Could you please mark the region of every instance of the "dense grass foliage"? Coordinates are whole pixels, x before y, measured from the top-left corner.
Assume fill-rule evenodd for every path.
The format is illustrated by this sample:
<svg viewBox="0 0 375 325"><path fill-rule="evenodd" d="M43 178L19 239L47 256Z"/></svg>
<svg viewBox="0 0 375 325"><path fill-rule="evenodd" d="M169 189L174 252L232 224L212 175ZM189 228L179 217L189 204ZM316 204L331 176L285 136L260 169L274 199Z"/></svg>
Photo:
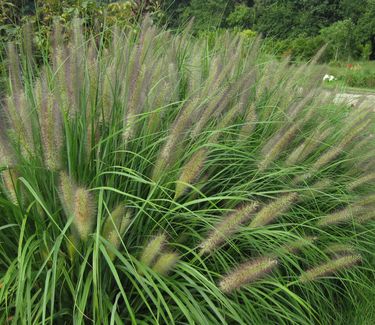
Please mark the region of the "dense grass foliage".
<svg viewBox="0 0 375 325"><path fill-rule="evenodd" d="M250 44L238 35L227 33L210 40L191 37L188 30L178 35L155 28L147 17L138 32L133 30L113 30L110 43L100 35L90 36L82 34L80 22L76 19L72 32L56 24L51 42L54 49L42 68L35 68L30 43L18 57L16 45L9 44L9 92L3 102L0 150L1 180L0 209L0 323L11 321L15 324L87 324L338 324L346 322L345 310L357 311L357 307L373 298L374 268L374 175L373 110L363 105L355 108L333 106L331 94L320 90L321 75L316 73L315 61L295 68L287 61L267 61L261 53L261 43L258 39Z"/></svg>

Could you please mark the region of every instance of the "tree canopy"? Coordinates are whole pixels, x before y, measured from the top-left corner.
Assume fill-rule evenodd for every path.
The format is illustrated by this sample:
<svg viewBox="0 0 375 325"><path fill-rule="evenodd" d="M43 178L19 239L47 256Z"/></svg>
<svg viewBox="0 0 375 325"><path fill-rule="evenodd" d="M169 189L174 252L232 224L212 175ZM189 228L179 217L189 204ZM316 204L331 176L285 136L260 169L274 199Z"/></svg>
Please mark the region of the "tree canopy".
<svg viewBox="0 0 375 325"><path fill-rule="evenodd" d="M35 17L44 24L50 24L56 15L66 21L77 15L91 20L90 26L100 18L108 22L134 22L145 12L149 12L162 24L176 29L186 24L192 17L196 18L192 29L197 33L215 31L222 28L227 29L247 30L245 35L261 34L273 41L273 48L277 48L286 53L306 59L324 43L328 43L330 59L346 59L350 58L375 59L375 0L208 0L204 1L198 0L116 0L44 0L0 0L0 36L13 33L13 29L7 27L19 24L25 21L24 17Z"/></svg>

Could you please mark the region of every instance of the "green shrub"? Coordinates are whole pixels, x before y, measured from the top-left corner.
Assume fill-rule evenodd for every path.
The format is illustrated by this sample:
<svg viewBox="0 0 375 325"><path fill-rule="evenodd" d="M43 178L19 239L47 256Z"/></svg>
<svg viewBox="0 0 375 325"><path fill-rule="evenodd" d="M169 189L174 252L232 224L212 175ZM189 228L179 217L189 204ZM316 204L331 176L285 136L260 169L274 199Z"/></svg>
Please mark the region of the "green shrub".
<svg viewBox="0 0 375 325"><path fill-rule="evenodd" d="M72 35L66 38L60 25L54 26L52 58L36 69L29 51L18 58L14 44L9 45L9 91L4 103L6 121L1 129L0 155L1 175L0 216L0 322L29 323L160 324L290 324L344 324L343 311L352 309L357 299L371 292L373 285L374 186L370 176L374 174L373 111L363 106L352 112L348 107L332 105L332 96L319 89L321 76L315 74L314 62L294 68L288 60L266 62L259 54L260 40L255 38L250 47L239 34L222 33L210 47L206 38L194 38L185 32L177 35L156 29L147 16L139 31L114 29L110 45L105 47L100 34L84 38L79 20L74 20Z"/></svg>
<svg viewBox="0 0 375 325"><path fill-rule="evenodd" d="M243 30L240 32L242 36L247 37L245 38L251 39L257 36L257 33L254 31L250 29L246 29L244 30Z"/></svg>
<svg viewBox="0 0 375 325"><path fill-rule="evenodd" d="M319 50L324 47L325 43L323 39L319 36L311 37L305 37L301 36L292 40L292 56L298 59L303 60L309 60L314 57ZM330 59L329 54L325 52L319 60L326 61Z"/></svg>
<svg viewBox="0 0 375 325"><path fill-rule="evenodd" d="M368 42L363 45L361 45L359 46L361 53L361 59L364 60L369 60L372 52L373 52L371 43L369 42Z"/></svg>
<svg viewBox="0 0 375 325"><path fill-rule="evenodd" d="M311 60L315 55L325 44L324 40L320 36L312 37L302 36L297 38L292 39L280 40L266 40L268 52L272 53L272 51L277 54L285 56L290 55L293 59L306 61ZM329 54L325 52L320 58L321 61L325 61L330 60Z"/></svg>
<svg viewBox="0 0 375 325"><path fill-rule="evenodd" d="M373 89L375 88L375 71L370 69L361 69L359 70L353 70L355 71L348 70L348 72L343 76L340 79L344 81L347 86L352 87L366 88Z"/></svg>

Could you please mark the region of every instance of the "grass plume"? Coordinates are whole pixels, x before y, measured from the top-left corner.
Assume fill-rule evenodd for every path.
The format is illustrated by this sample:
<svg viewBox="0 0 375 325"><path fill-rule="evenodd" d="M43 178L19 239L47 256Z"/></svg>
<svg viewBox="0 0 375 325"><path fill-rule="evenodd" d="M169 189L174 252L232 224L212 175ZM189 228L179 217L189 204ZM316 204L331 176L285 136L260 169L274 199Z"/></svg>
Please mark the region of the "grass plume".
<svg viewBox="0 0 375 325"><path fill-rule="evenodd" d="M126 208L122 203L115 208L107 218L103 226L103 230L102 231L103 237L117 249L119 248L121 243L121 239L124 233L129 225L131 221L131 215L129 210L128 212ZM115 256L113 252L109 252L110 258L114 259Z"/></svg>
<svg viewBox="0 0 375 325"><path fill-rule="evenodd" d="M63 142L62 115L61 117L62 112L58 104L54 99L53 94L47 90L46 82L44 81L36 87L37 91L37 99L39 107L39 114L43 150L46 167L51 170L58 170L62 168L62 152Z"/></svg>
<svg viewBox="0 0 375 325"><path fill-rule="evenodd" d="M251 218L258 207L259 204L256 202L253 202L242 205L244 206L238 208L224 217L222 221L214 227L213 231L203 241L200 246L201 250L200 249L201 254L210 253L215 249L216 249L228 238L237 230L239 226Z"/></svg>
<svg viewBox="0 0 375 325"><path fill-rule="evenodd" d="M155 262L155 263L152 267L153 270L158 273L162 275L167 275L173 268L178 261L179 260L179 256L177 253L173 252L168 252L166 253L162 253Z"/></svg>
<svg viewBox="0 0 375 325"><path fill-rule="evenodd" d="M250 223L249 227L254 228L264 226L270 223L274 220L280 215L290 209L293 204L297 199L298 196L297 193L288 193L290 194L283 195L263 207L254 217Z"/></svg>
<svg viewBox="0 0 375 325"><path fill-rule="evenodd" d="M2 185L2 188L5 193L5 194L13 204L18 205L18 199L16 189L16 185L18 176L16 171L11 169L7 169L1 172Z"/></svg>
<svg viewBox="0 0 375 325"><path fill-rule="evenodd" d="M79 235L82 240L87 240L88 236L92 232L95 220L95 210L94 201L91 194L86 188L78 187L75 191L74 195L73 210L74 220L73 218L73 223Z"/></svg>
<svg viewBox="0 0 375 325"><path fill-rule="evenodd" d="M161 252L166 243L166 236L164 233L156 236L151 240L148 243L143 249L140 257L140 261L146 265L150 267L157 258Z"/></svg>
<svg viewBox="0 0 375 325"><path fill-rule="evenodd" d="M198 177L202 171L205 161L207 157L207 149L203 148L194 153L187 163L181 168L181 173L177 181L175 193L175 199L179 198L188 188L188 184L191 185Z"/></svg>
<svg viewBox="0 0 375 325"><path fill-rule="evenodd" d="M325 263L310 269L306 271L301 275L299 280L303 283L317 280L317 279L333 274L351 267L360 262L362 259L360 255L356 254L357 255L345 255L331 260Z"/></svg>
<svg viewBox="0 0 375 325"><path fill-rule="evenodd" d="M243 286L251 283L267 275L273 269L278 265L277 259L264 257L262 257L240 265L239 265L237 269L224 276L222 280L220 281L219 286L222 291L226 293L231 293L232 291L240 289Z"/></svg>
<svg viewBox="0 0 375 325"><path fill-rule="evenodd" d="M375 172L373 172L362 176L355 180L354 180L347 185L347 188L352 191L365 184L371 182L375 180Z"/></svg>

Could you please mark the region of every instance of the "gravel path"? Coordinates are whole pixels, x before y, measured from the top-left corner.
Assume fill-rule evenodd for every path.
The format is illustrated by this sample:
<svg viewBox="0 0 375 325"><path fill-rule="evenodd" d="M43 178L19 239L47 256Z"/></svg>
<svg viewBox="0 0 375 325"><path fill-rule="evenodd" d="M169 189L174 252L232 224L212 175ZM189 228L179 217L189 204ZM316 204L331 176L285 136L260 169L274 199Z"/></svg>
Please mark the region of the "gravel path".
<svg viewBox="0 0 375 325"><path fill-rule="evenodd" d="M358 104L362 102L363 104L364 105L373 106L375 112L375 94L368 94L362 93L364 94L348 93L340 93L335 96L334 101L336 103L343 103L348 104L353 106L357 106Z"/></svg>

